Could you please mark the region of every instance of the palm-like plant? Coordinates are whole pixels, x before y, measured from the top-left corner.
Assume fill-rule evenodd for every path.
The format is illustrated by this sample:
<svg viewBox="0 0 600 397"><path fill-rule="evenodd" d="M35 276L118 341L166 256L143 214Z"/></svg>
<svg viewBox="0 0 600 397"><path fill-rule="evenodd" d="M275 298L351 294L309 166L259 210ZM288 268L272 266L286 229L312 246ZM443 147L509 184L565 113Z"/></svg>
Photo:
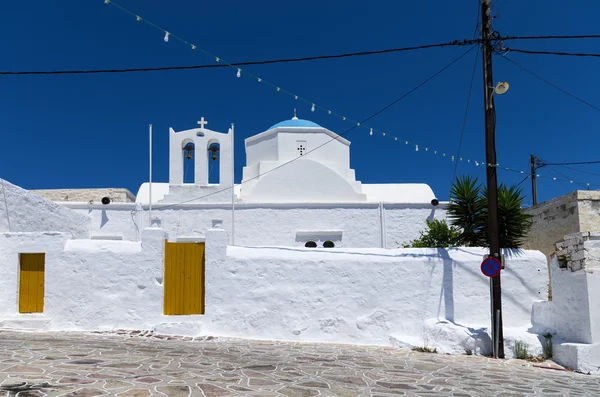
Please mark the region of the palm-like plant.
<svg viewBox="0 0 600 397"><path fill-rule="evenodd" d="M450 203L448 209L448 217L452 225L460 228L462 232L460 240L462 245L471 246L489 246L487 199L487 189L482 189L481 185L477 185L477 180L468 176L455 180L450 193ZM531 216L524 213L522 206L524 200L523 191L515 186L508 187L502 183L498 188L498 212L501 246L503 248L517 248L521 246L531 227Z"/></svg>
<svg viewBox="0 0 600 397"><path fill-rule="evenodd" d="M524 199L522 194L522 190L514 186L508 187L502 183L498 188L498 214L500 238L500 243L502 248L517 248L521 246L531 227L532 223L532 216L524 213L522 206ZM487 189L484 189L484 196L485 207L484 214L486 221L481 231L485 237L486 245L489 245L489 226L487 222Z"/></svg>
<svg viewBox="0 0 600 397"><path fill-rule="evenodd" d="M450 202L447 211L449 220L452 225L460 228L462 232L459 241L460 245L471 246L481 246L484 241L482 237L481 231L485 224L487 218L484 213L486 208L486 204L481 196L481 186L477 185L476 181L469 176L465 177L459 178L453 183L450 194Z"/></svg>

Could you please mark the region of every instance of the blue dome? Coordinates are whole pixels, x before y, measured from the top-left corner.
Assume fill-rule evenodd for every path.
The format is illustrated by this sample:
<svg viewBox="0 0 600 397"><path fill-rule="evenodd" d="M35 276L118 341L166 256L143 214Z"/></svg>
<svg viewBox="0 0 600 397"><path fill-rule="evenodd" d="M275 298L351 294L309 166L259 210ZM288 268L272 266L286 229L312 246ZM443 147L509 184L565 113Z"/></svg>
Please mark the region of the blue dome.
<svg viewBox="0 0 600 397"><path fill-rule="evenodd" d="M294 118L292 119L283 121L276 124L269 128L269 130L271 130L278 127L303 127L318 128L322 128L321 126L311 121L302 119Z"/></svg>

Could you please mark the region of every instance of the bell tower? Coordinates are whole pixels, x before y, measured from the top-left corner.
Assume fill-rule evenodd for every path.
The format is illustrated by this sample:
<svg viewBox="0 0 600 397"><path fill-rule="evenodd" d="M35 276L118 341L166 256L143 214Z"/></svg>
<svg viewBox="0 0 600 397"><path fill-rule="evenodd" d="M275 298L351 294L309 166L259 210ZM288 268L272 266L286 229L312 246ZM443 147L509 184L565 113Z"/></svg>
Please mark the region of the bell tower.
<svg viewBox="0 0 600 397"><path fill-rule="evenodd" d="M233 183L232 174L232 151L231 128L227 134L211 130L205 127L208 122L202 117L197 123L201 127L177 132L170 128L169 185L178 185L217 186L228 187ZM184 180L189 169L193 170L193 182ZM214 175L219 175L215 180ZM209 179L209 173L213 177Z"/></svg>

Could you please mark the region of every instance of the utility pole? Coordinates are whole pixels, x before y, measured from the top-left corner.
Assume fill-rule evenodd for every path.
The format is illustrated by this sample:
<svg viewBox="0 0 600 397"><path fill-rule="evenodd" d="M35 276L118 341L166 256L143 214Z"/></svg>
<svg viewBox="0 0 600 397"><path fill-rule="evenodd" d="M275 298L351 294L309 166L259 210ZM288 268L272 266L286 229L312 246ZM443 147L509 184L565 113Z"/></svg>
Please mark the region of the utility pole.
<svg viewBox="0 0 600 397"><path fill-rule="evenodd" d="M492 57L493 49L492 45L491 12L490 0L481 0L481 8L482 24L481 28L484 89L485 125L486 143L486 165L488 200L488 211L490 256L501 261L501 254L498 211L497 164L495 142L495 112L493 95L494 91L492 72ZM492 338L494 358L504 358L504 345L502 319L501 290L501 284L500 275L491 278L491 291L492 297L491 308Z"/></svg>
<svg viewBox="0 0 600 397"><path fill-rule="evenodd" d="M530 162L532 189L532 196L533 206L537 205L537 176L536 172L537 158L532 153L530 157Z"/></svg>

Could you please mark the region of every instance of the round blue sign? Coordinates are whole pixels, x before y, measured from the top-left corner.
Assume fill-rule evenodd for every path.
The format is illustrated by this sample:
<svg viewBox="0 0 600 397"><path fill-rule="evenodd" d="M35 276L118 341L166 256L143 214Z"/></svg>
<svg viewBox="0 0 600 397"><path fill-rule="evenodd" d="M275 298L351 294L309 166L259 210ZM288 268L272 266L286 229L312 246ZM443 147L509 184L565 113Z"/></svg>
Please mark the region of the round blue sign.
<svg viewBox="0 0 600 397"><path fill-rule="evenodd" d="M490 257L491 258L487 258L482 262L481 266L481 270L484 275L491 278L499 275L501 271L502 266L500 261L498 259Z"/></svg>

